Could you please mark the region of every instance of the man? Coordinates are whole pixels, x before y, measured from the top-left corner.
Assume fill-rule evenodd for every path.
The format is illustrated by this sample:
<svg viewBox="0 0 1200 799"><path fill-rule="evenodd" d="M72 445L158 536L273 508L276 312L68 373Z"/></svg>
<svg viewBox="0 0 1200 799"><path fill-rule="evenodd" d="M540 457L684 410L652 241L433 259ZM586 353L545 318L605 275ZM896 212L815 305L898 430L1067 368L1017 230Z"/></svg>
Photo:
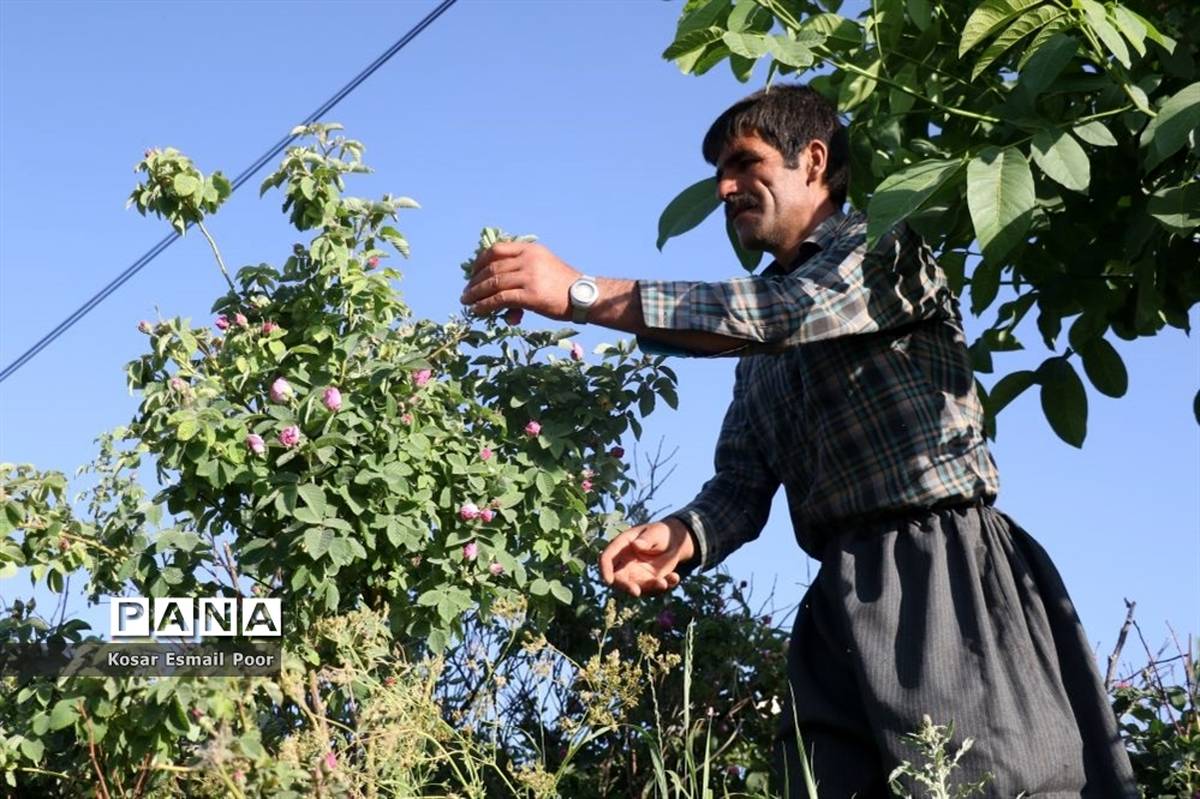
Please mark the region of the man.
<svg viewBox="0 0 1200 799"><path fill-rule="evenodd" d="M992 508L999 480L986 443L956 299L927 247L903 225L866 250L864 216L841 212L848 180L846 132L829 103L807 86L776 86L743 99L719 116L704 138L703 156L716 167L719 196L743 246L768 252L776 259L762 274L715 283L589 278L537 244L498 244L480 257L461 300L480 313L515 307L635 333L647 351L739 357L733 395L717 445L714 475L690 504L659 521L625 530L610 543L599 560L603 580L635 596L669 590L692 568L712 568L764 527L777 486L784 485L797 541L821 566L800 607L789 646L789 677L794 699L780 734L777 757L786 795L803 795L796 730L823 797L884 797L890 770L913 755L901 737L919 727L923 714L955 727L955 749L966 736L976 740L953 778L960 784L990 776L987 797L1135 797L1130 767L1087 642L1059 576L1044 551L1009 518Z"/></svg>

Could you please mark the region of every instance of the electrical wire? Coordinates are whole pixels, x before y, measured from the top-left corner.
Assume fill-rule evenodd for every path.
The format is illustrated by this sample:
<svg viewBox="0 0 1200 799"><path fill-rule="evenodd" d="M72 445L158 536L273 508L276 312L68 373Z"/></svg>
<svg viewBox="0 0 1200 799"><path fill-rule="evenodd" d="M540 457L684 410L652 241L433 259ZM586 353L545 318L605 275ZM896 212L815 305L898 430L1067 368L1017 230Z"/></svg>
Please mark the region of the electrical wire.
<svg viewBox="0 0 1200 799"><path fill-rule="evenodd" d="M113 293L183 235L176 231L167 235L20 356L0 372L0 384L4 381ZM454 4L458 0L444 0L440 4L316 110L302 121L300 125L309 125L319 120ZM287 148L298 136L289 134L281 139L233 180L231 188L235 191Z"/></svg>

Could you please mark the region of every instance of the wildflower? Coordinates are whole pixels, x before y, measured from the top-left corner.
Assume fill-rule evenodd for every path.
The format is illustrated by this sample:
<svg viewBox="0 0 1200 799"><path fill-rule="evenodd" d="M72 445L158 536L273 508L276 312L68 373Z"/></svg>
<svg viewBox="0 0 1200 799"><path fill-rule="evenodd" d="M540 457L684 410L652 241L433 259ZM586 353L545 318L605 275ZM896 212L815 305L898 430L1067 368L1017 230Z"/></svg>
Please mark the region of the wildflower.
<svg viewBox="0 0 1200 799"><path fill-rule="evenodd" d="M463 559L469 561L474 561L478 554L478 547L475 541L471 541L463 546L462 553Z"/></svg>
<svg viewBox="0 0 1200 799"><path fill-rule="evenodd" d="M228 329L229 325L229 321L227 317L223 314L218 316L215 321L215 325L219 330L224 331Z"/></svg>
<svg viewBox="0 0 1200 799"><path fill-rule="evenodd" d="M150 322L146 320L143 320L139 322L137 327L138 331L144 334L150 334L152 331L152 327Z"/></svg>
<svg viewBox="0 0 1200 799"><path fill-rule="evenodd" d="M378 256L371 256L367 261L367 269L373 269L378 266L379 260Z"/></svg>
<svg viewBox="0 0 1200 799"><path fill-rule="evenodd" d="M278 436L278 440L284 446L290 448L297 445L300 439L300 431L298 427L293 424L282 429Z"/></svg>
<svg viewBox="0 0 1200 799"><path fill-rule="evenodd" d="M491 507L486 507L479 511L479 518L486 523L492 521L495 515L495 511Z"/></svg>
<svg viewBox="0 0 1200 799"><path fill-rule="evenodd" d="M492 456L493 452L490 448L485 446L481 450L479 456L481 460L485 461L489 460Z"/></svg>
<svg viewBox="0 0 1200 799"><path fill-rule="evenodd" d="M272 321L264 321L261 327L261 334L268 337L271 333L280 327Z"/></svg>
<svg viewBox="0 0 1200 799"><path fill-rule="evenodd" d="M249 433L245 439L245 444L250 451L256 455L261 455L265 453L266 447L264 439L259 434Z"/></svg>
<svg viewBox="0 0 1200 799"><path fill-rule="evenodd" d="M489 573L494 576L499 576L505 572L503 565L496 561L493 561L488 568Z"/></svg>
<svg viewBox="0 0 1200 799"><path fill-rule="evenodd" d="M655 619L657 624L663 631L668 631L674 628L676 621L675 617L671 610L667 609L662 610Z"/></svg>
<svg viewBox="0 0 1200 799"><path fill-rule="evenodd" d="M326 388L323 393L323 403L328 410L335 412L341 409L342 405L342 398L338 388L331 386Z"/></svg>
<svg viewBox="0 0 1200 799"><path fill-rule="evenodd" d="M422 369L414 372L414 382L419 387L425 386L430 380L432 373L430 369Z"/></svg>
<svg viewBox="0 0 1200 799"><path fill-rule="evenodd" d="M507 324L515 326L520 324L523 318L524 310L519 308L513 308L506 311L503 318Z"/></svg>
<svg viewBox="0 0 1200 799"><path fill-rule="evenodd" d="M614 458L619 459L624 458L625 452L623 448L619 446L615 446L609 451L609 455Z"/></svg>
<svg viewBox="0 0 1200 799"><path fill-rule="evenodd" d="M237 325L242 328L247 328L249 324L246 316L239 312L235 314L234 320Z"/></svg>
<svg viewBox="0 0 1200 799"><path fill-rule="evenodd" d="M473 520L480 517L480 510L473 502L467 502L462 505L459 510L459 517L464 521Z"/></svg>
<svg viewBox="0 0 1200 799"><path fill-rule="evenodd" d="M584 358L584 351L581 345L577 342L572 342L570 353L571 360L580 361Z"/></svg>
<svg viewBox="0 0 1200 799"><path fill-rule="evenodd" d="M270 388L269 394L272 401L281 403L286 401L292 397L293 393L293 389L287 381L283 378L279 376L272 384Z"/></svg>
<svg viewBox="0 0 1200 799"><path fill-rule="evenodd" d="M541 430L541 426L539 422L530 420L524 428L524 432L531 437L535 437L539 435Z"/></svg>

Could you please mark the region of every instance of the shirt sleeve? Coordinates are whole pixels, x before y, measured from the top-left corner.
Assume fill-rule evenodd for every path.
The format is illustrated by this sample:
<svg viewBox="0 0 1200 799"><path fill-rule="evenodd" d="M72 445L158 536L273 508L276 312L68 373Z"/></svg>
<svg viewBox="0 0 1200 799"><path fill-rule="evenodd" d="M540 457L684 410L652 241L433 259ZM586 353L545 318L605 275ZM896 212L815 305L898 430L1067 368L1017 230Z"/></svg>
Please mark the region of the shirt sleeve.
<svg viewBox="0 0 1200 799"><path fill-rule="evenodd" d="M747 361L740 361L737 368L733 399L725 415L714 456L715 475L703 485L699 493L688 505L669 515L681 520L691 529L699 549L699 557L685 571L712 569L743 544L758 537L768 520L771 504L780 482L754 445L755 438L750 428L743 398Z"/></svg>
<svg viewBox="0 0 1200 799"><path fill-rule="evenodd" d="M652 334L637 337L639 346L653 354L719 357L777 352L805 343L876 332L954 313L952 294L944 274L920 237L903 224L884 236L870 252L866 249L865 224L855 224L833 239L826 247L789 274L757 275L716 282L638 280L638 289L645 326L656 329L705 331L741 339L747 343L716 354L699 353L653 341Z"/></svg>

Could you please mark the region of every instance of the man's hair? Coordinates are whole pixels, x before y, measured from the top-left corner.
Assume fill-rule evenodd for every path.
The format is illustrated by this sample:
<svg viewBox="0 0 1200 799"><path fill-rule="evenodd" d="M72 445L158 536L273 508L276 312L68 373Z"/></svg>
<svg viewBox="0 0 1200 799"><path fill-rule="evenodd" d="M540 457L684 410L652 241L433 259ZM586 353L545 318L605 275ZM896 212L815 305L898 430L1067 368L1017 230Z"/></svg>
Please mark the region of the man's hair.
<svg viewBox="0 0 1200 799"><path fill-rule="evenodd" d="M828 157L824 178L832 202L839 207L845 202L850 173L848 134L837 116L835 107L814 89L804 85L784 84L759 90L737 102L716 119L704 137L702 151L705 160L715 166L722 150L731 139L754 132L783 155L785 166L792 168L799 166L799 155L811 140L818 139L827 145Z"/></svg>

